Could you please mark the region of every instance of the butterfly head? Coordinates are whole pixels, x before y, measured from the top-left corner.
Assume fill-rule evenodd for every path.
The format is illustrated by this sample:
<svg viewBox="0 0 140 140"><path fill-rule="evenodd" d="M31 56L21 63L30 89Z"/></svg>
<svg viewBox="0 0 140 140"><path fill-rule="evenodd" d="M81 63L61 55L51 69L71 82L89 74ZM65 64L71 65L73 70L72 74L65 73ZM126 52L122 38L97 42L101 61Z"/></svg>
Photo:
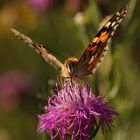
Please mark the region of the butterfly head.
<svg viewBox="0 0 140 140"><path fill-rule="evenodd" d="M68 77L76 77L75 73L76 74L77 65L78 59L73 57L72 57L70 58L69 58L65 61L64 66L68 74Z"/></svg>

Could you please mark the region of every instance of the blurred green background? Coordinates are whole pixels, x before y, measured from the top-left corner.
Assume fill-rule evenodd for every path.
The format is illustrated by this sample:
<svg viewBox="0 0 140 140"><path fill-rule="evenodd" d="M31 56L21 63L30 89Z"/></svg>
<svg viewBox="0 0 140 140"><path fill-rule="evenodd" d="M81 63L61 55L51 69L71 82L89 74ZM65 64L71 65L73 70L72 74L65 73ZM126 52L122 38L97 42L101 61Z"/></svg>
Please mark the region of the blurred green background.
<svg viewBox="0 0 140 140"><path fill-rule="evenodd" d="M12 27L29 36L36 41L45 45L48 49L52 51L54 55L62 61L69 57L74 56L78 58L97 32L104 18L114 13L126 4L129 4L129 8L127 16L113 38L107 54L103 63L94 75L88 78L88 80L93 88L94 93L97 95L99 94L104 97L108 101L110 106L114 107L119 113L119 115L114 122L114 127L111 132L107 130L103 136L100 130L95 139L96 140L140 140L140 92L140 42L140 1L136 0L95 0L16 0L1 0L0 3L0 140L45 140L50 139L44 134L39 134L36 132L38 120L37 115L43 112L43 107L47 102L47 98L50 94L50 90L55 84L58 73L54 68L47 63L36 53L22 42L16 39L13 35L10 30Z"/></svg>

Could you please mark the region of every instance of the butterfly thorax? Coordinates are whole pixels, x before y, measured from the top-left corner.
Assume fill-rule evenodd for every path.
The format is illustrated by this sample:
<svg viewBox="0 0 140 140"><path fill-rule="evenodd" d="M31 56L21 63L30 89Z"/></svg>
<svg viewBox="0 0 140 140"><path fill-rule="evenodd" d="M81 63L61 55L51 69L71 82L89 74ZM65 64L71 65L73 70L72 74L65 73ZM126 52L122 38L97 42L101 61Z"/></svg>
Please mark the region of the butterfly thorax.
<svg viewBox="0 0 140 140"><path fill-rule="evenodd" d="M77 77L78 75L77 76L78 66L78 59L74 57L71 57L67 59L64 63L64 67L61 72L62 77L73 78L73 79Z"/></svg>

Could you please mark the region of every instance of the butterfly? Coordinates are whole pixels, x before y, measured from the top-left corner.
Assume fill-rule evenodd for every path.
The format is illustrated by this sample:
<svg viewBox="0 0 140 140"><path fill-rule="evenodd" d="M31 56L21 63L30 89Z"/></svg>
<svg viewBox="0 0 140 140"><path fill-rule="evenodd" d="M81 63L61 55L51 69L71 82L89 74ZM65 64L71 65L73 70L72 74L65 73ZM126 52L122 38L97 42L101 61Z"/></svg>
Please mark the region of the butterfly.
<svg viewBox="0 0 140 140"><path fill-rule="evenodd" d="M122 21L126 15L128 7L126 4L124 7L123 7L113 15L110 19L100 30L95 36L89 45L88 45L79 59L72 57L68 58L64 63L64 64L59 61L54 55L52 55L50 51L45 48L45 46L34 41L30 38L14 29L11 29L15 36L21 40L36 51L39 54L49 63L59 70L60 74L60 76L66 78L70 78L74 80L78 80L83 78L86 76L93 74L97 69L103 60L108 48L108 42L114 34L116 30L119 26Z"/></svg>

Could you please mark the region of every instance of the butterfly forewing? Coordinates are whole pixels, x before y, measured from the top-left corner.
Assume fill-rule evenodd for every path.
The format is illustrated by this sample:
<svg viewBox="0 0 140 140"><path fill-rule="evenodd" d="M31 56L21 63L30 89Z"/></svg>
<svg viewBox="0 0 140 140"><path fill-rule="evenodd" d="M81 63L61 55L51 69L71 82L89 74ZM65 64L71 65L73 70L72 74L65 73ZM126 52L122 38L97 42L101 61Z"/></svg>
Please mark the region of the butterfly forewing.
<svg viewBox="0 0 140 140"><path fill-rule="evenodd" d="M85 65L82 73L85 75L91 74L96 71L96 70L102 61L106 53L108 46L108 41L114 34L116 30L124 18L127 12L127 7L128 7L127 5L122 8L106 23L96 35L92 41L85 50L83 54L80 58L78 62L80 68L83 65Z"/></svg>
<svg viewBox="0 0 140 140"><path fill-rule="evenodd" d="M57 59L56 58L56 57L51 54L43 45L36 42L32 40L32 39L25 35L21 33L14 29L11 29L11 30L14 34L15 36L21 40L26 44L32 48L39 54L48 62L56 68L60 70L62 70L63 66L63 64Z"/></svg>

